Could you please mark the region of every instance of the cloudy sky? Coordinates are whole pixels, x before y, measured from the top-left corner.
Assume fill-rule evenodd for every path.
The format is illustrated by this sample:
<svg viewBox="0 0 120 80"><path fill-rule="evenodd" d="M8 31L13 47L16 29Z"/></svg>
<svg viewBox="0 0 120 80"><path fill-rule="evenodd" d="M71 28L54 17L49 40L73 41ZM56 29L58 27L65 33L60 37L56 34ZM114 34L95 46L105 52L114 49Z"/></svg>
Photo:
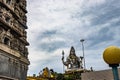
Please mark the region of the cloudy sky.
<svg viewBox="0 0 120 80"><path fill-rule="evenodd" d="M84 43L85 49L85 56L86 66L89 70L91 66L95 70L102 70L107 69L109 68L107 64L103 61L102 55L105 48L112 45L120 47L120 18L120 0L27 0L27 6L28 14L27 12L28 23L27 21L28 29L27 31L28 39L30 46L28 47L29 51L29 59L31 64L29 66L28 75L37 74L44 68L47 67L50 69L54 69L54 71L59 72L63 72L63 65L61 60L62 54L61 54L63 49L65 53L65 58L68 56L71 46L74 46L76 53L77 56L82 56L82 48L81 44L80 39L85 39Z"/></svg>

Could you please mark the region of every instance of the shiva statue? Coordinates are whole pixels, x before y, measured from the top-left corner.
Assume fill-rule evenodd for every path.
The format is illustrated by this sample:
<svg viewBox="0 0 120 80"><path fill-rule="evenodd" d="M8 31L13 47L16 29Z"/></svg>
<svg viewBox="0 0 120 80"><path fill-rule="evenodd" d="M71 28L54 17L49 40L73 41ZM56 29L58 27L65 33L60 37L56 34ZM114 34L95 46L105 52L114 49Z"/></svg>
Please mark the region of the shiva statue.
<svg viewBox="0 0 120 80"><path fill-rule="evenodd" d="M83 69L82 62L83 57L78 57L76 56L74 47L72 46L70 50L70 53L65 62L64 59L64 50L62 53L62 61L65 66L67 66L67 69Z"/></svg>

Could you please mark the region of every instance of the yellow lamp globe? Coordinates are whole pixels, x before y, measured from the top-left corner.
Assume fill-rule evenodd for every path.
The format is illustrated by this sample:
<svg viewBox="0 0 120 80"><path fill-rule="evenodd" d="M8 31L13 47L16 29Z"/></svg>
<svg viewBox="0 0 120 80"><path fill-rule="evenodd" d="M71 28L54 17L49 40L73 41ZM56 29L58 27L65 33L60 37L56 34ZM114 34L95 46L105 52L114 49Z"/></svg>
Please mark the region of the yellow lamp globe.
<svg viewBox="0 0 120 80"><path fill-rule="evenodd" d="M119 48L115 46L111 46L107 48L106 48L104 52L103 53L103 57L104 61L108 64L119 64L120 62L120 48Z"/></svg>

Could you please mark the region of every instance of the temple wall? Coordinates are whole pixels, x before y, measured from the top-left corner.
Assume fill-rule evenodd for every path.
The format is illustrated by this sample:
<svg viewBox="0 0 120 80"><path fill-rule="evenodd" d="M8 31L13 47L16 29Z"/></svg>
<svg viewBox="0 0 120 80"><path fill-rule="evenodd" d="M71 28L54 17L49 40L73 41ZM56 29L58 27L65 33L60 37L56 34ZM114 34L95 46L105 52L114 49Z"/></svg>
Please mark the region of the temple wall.
<svg viewBox="0 0 120 80"><path fill-rule="evenodd" d="M114 80L112 69L107 69L109 70L102 70L98 71L88 72L82 73L82 74L81 76L82 80ZM120 68L118 68L118 71L120 77Z"/></svg>
<svg viewBox="0 0 120 80"><path fill-rule="evenodd" d="M5 76L3 77L7 76L5 77L14 78L20 80L25 80L26 78L26 76L28 68L26 64L20 63L22 62L18 59L12 56L8 55L5 53L1 51L0 52L0 75L3 75ZM0 77L1 79L1 76Z"/></svg>

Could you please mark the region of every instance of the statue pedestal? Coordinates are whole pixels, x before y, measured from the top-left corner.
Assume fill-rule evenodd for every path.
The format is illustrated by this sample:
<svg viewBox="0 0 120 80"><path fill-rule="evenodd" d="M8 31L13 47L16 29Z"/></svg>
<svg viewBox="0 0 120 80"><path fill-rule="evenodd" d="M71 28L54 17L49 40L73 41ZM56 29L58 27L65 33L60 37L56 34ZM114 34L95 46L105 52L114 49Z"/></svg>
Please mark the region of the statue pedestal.
<svg viewBox="0 0 120 80"><path fill-rule="evenodd" d="M81 80L81 73L88 72L91 70L87 70L75 68L76 69L67 69L65 72L65 76L66 78L70 78L72 80L78 80L76 79Z"/></svg>
<svg viewBox="0 0 120 80"><path fill-rule="evenodd" d="M68 69L64 72L66 73L70 73L79 72L81 73L84 72L84 69L80 69L74 68L76 69Z"/></svg>

